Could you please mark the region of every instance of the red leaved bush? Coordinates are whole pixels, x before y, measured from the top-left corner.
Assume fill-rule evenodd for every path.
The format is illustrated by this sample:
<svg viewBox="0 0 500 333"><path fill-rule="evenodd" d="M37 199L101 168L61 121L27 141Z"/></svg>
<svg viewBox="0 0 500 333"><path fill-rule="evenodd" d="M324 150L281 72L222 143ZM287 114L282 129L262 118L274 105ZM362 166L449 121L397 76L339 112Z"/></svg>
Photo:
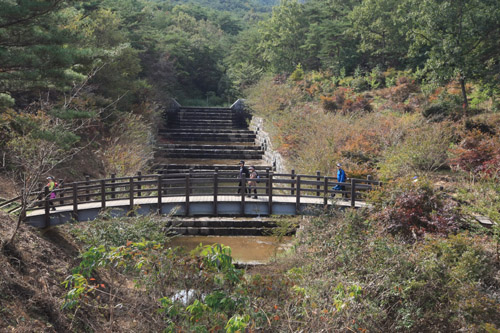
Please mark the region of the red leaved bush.
<svg viewBox="0 0 500 333"><path fill-rule="evenodd" d="M344 115L361 112L369 112L373 111L373 109L368 98L362 95L357 95L353 93L352 89L340 87L336 90L334 95L330 97L324 96L320 96L321 101L323 109L328 112L335 111L340 111L341 114Z"/></svg>
<svg viewBox="0 0 500 333"><path fill-rule="evenodd" d="M457 231L459 226L460 216L456 208L456 204L450 199L445 197L440 193L436 192L429 186L425 184L421 186L413 184L400 185L395 188L385 189L382 198L384 208L376 215L377 219L386 225L386 230L391 233L399 235L408 240L415 240L420 238L427 233L432 233L446 235L451 232Z"/></svg>
<svg viewBox="0 0 500 333"><path fill-rule="evenodd" d="M463 139L457 147L451 150L452 158L450 158L450 165L455 169L475 173L484 178L491 178L500 177L500 141L497 137L486 135L478 130L473 130Z"/></svg>

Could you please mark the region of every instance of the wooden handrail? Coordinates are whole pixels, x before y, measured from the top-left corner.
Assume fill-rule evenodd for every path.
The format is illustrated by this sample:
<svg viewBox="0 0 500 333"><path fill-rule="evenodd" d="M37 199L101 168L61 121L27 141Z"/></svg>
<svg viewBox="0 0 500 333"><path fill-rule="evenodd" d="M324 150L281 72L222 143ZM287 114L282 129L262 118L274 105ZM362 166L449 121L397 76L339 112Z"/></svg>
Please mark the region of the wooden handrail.
<svg viewBox="0 0 500 333"><path fill-rule="evenodd" d="M245 214L247 181L245 177L239 179L234 177L226 178L217 169L213 172L194 173L196 172L165 175L158 174L146 175L140 175L128 177L112 177L107 179L91 180L87 177L85 181L81 182L66 183L64 189L56 189L52 192L59 193L66 192L64 199L50 199L50 193L47 188L43 191L44 195L38 202L44 207L46 217L46 226L50 226L50 208L62 206L64 201L73 206L73 216L78 217L78 204L90 202L100 202L101 209L105 209L109 200L129 199L129 209L133 209L135 199L144 198L157 198L159 213L162 208L162 197L179 196L185 196L185 212L189 215L191 196L209 195L213 196L214 206L213 214L218 215L217 204L220 195L240 194L241 198L240 213ZM349 182L339 183L336 177L322 176L319 171L314 175L296 174L294 170L289 174L277 174L266 170L265 177L259 179L256 186L258 197L268 197L269 214L272 214L272 203L273 197L295 197L296 213L300 213L302 198L321 198L326 207L329 198L333 194L341 193L346 196L350 194L350 206L354 208L356 201L362 199L362 192L368 191L382 183L373 180L350 178ZM333 190L336 185L346 187L342 190ZM14 201L20 198L14 198L9 201ZM33 195L39 195L38 191Z"/></svg>
<svg viewBox="0 0 500 333"><path fill-rule="evenodd" d="M0 203L0 208L1 208L8 205L13 202L18 200L21 199L21 196L17 196L17 197L10 199L6 201Z"/></svg>

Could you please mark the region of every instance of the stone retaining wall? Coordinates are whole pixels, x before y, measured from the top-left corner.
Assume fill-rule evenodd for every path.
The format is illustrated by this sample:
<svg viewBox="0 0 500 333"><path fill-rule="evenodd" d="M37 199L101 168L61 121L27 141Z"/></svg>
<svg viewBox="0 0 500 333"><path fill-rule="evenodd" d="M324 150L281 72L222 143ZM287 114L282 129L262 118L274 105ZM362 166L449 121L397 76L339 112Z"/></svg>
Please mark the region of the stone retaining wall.
<svg viewBox="0 0 500 333"><path fill-rule="evenodd" d="M264 152L263 160L267 163L273 167L273 171L280 173L287 173L287 168L284 159L280 153L274 150L270 136L267 132L264 131L264 119L260 117L253 116L250 122L249 129L256 133L256 144L261 146Z"/></svg>

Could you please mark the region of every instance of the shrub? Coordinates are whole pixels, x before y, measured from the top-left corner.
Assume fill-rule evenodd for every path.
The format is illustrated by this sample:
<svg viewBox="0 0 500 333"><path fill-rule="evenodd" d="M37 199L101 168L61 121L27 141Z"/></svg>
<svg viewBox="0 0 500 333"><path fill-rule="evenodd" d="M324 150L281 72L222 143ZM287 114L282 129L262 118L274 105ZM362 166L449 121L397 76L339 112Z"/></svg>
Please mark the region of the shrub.
<svg viewBox="0 0 500 333"><path fill-rule="evenodd" d="M418 181L416 182L409 182L404 180L384 189L385 193L380 196L377 203L384 208L376 215L376 219L384 224L387 231L391 233L400 235L407 240L413 240L421 238L425 233L435 233L444 235L458 230L460 219L457 209L456 204L439 193L434 191L427 183Z"/></svg>
<svg viewBox="0 0 500 333"><path fill-rule="evenodd" d="M368 77L369 83L371 89L377 89L383 87L385 84L385 77L379 66L375 66L377 67L373 68Z"/></svg>
<svg viewBox="0 0 500 333"><path fill-rule="evenodd" d="M352 87L355 92L361 92L366 91L370 89L370 85L368 81L363 77L359 76L361 77L355 77L350 83L351 89Z"/></svg>
<svg viewBox="0 0 500 333"><path fill-rule="evenodd" d="M438 98L422 111L422 115L429 120L439 122L447 119L454 120L458 120L462 113L462 108L461 104L460 97L456 95L450 95L445 92L439 94Z"/></svg>
<svg viewBox="0 0 500 333"><path fill-rule="evenodd" d="M452 168L469 172L476 174L481 177L490 177L488 178L500 177L500 140L494 136L485 136L480 130L473 130L454 148L450 150L450 164Z"/></svg>
<svg viewBox="0 0 500 333"><path fill-rule="evenodd" d="M337 110L338 109L338 105L335 101L335 98L333 97L320 96L321 104L324 111L328 112L332 112Z"/></svg>
<svg viewBox="0 0 500 333"><path fill-rule="evenodd" d="M397 85L391 89L390 99L395 102L399 102L400 103L405 101L409 98L412 93L414 93L418 92L418 86L416 85L414 80L410 80L405 78L399 78L397 82Z"/></svg>
<svg viewBox="0 0 500 333"><path fill-rule="evenodd" d="M371 112L373 109L371 105L369 100L365 97L361 95L359 95L352 98L346 99L342 107L341 112L344 115L355 113L364 113Z"/></svg>
<svg viewBox="0 0 500 333"><path fill-rule="evenodd" d="M298 64L296 67L296 68L292 74L290 75L289 79L293 81L301 81L304 77L304 72L301 64Z"/></svg>
<svg viewBox="0 0 500 333"><path fill-rule="evenodd" d="M348 89L344 88L340 88L335 91L334 96L330 97L322 96L320 98L322 102L322 106L325 111L336 111L340 109L343 109L344 104L346 100L346 95L351 93L352 92Z"/></svg>
<svg viewBox="0 0 500 333"><path fill-rule="evenodd" d="M436 124L435 126L431 126L424 129L417 128L409 132L402 143L396 143L396 145L389 149L379 164L381 177L387 179L395 178L406 175L406 176L435 171L448 165L448 156L447 151L453 139L453 134L446 124Z"/></svg>

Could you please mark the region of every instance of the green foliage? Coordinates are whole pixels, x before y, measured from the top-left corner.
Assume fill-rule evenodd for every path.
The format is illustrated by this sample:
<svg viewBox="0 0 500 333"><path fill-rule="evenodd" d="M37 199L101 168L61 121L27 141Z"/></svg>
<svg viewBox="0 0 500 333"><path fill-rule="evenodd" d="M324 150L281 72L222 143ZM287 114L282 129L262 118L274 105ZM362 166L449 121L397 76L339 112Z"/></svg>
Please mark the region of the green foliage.
<svg viewBox="0 0 500 333"><path fill-rule="evenodd" d="M0 93L0 110L3 110L9 107L10 107L14 106L15 102L15 101L10 94L6 93Z"/></svg>
<svg viewBox="0 0 500 333"><path fill-rule="evenodd" d="M161 242L166 240L166 222L152 216L139 216L135 217L107 218L96 219L85 224L74 225L70 230L76 238L84 243L89 247L95 247L102 245L107 248L125 245L128 241L137 242L144 240Z"/></svg>
<svg viewBox="0 0 500 333"><path fill-rule="evenodd" d="M186 309L190 314L191 315L189 319L193 322L194 322L200 319L207 312L208 312L210 308L205 304L199 301L200 300L195 300L192 304L186 307Z"/></svg>
<svg viewBox="0 0 500 333"><path fill-rule="evenodd" d="M304 33L307 22L303 14L303 9L297 0L282 0L278 6L274 7L272 16L269 20L262 22L261 29L262 38L258 47L263 51L262 58L269 63L274 72L291 72L301 61L304 57L304 52L301 48L304 38Z"/></svg>
<svg viewBox="0 0 500 333"><path fill-rule="evenodd" d="M244 330L247 327L250 320L250 316L248 315L241 316L239 315L235 315L229 319L225 327L226 331L226 333L231 333L240 332Z"/></svg>
<svg viewBox="0 0 500 333"><path fill-rule="evenodd" d="M225 246L222 244L213 244L215 245L199 246L192 252L202 256L206 265L211 268L216 270L216 271L224 273L224 277L228 281L232 283L237 283L240 279L243 272L235 268L234 264L232 262L231 251L230 247ZM217 283L224 283L224 281L217 279Z"/></svg>
<svg viewBox="0 0 500 333"><path fill-rule="evenodd" d="M302 68L302 65L299 63L296 67L292 74L290 75L289 79L293 81L299 81L303 79L304 77L304 72Z"/></svg>
<svg viewBox="0 0 500 333"><path fill-rule="evenodd" d="M496 56L496 51L493 51L498 42L500 15L495 1L413 1L408 1L409 10L407 18L415 28L409 31L409 36L412 40L411 47L413 54L425 52L428 56L425 63L428 74L432 77L445 82L457 77L465 87L465 80L473 80L483 76L497 75L493 72L486 74L484 71L490 60ZM467 106L467 96L464 88L462 92L464 106Z"/></svg>
<svg viewBox="0 0 500 333"><path fill-rule="evenodd" d="M369 82L362 76L357 76L359 77L355 77L350 83L351 88L352 87L355 92L362 92L368 90L370 87Z"/></svg>

